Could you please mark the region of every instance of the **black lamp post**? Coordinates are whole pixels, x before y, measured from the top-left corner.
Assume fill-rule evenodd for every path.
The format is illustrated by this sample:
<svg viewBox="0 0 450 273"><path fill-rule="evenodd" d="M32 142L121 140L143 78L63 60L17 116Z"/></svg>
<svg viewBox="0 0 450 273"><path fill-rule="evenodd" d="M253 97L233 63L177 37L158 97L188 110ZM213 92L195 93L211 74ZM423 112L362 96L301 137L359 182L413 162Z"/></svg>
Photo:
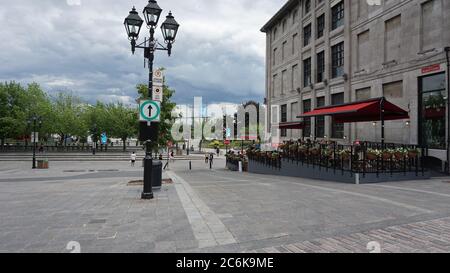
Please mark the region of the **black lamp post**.
<svg viewBox="0 0 450 273"><path fill-rule="evenodd" d="M37 129L41 127L42 125L42 121L40 117L36 115L33 115L28 121L28 125L31 126L32 126L33 132L33 151L32 168L35 169L36 169L36 141L37 141L36 137Z"/></svg>
<svg viewBox="0 0 450 273"><path fill-rule="evenodd" d="M133 55L136 48L140 48L144 50L144 58L148 59L149 71L148 98L152 99L153 79L153 69L154 53L156 50L167 51L169 56L171 56L172 46L175 41L179 26L170 12L165 21L161 26L162 33L166 46L164 46L155 39L154 34L160 18L162 10L155 0L149 0L148 5L144 8L143 13L146 24L149 29L150 37L147 45L147 37L142 44L137 44L137 42L142 25L144 22L139 15L134 6L133 8L124 22L125 27L128 37L131 42L131 48ZM146 140L146 155L144 161L144 189L142 195L142 199L153 199L152 184L152 174L153 162L151 150L151 140Z"/></svg>
<svg viewBox="0 0 450 273"><path fill-rule="evenodd" d="M444 50L446 54L447 70L447 101L448 107L447 113L448 111L447 118L447 145L447 172L450 173L450 47L445 47Z"/></svg>
<svg viewBox="0 0 450 273"><path fill-rule="evenodd" d="M94 155L96 154L97 142L97 137L98 131L97 126L98 125L94 124L92 129L91 130L93 145L92 150L92 154Z"/></svg>

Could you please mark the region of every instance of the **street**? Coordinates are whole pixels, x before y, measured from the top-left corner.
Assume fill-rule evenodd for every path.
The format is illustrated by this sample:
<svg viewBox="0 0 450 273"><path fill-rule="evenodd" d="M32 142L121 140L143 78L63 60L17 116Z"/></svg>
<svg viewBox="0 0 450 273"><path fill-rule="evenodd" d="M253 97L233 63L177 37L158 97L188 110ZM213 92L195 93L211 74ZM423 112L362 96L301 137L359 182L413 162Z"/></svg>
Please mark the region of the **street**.
<svg viewBox="0 0 450 273"><path fill-rule="evenodd" d="M130 181L142 179L142 169L139 163L133 168L126 162L51 162L50 170L31 170L28 162L2 162L0 169L0 252L71 252L66 248L69 242L79 242L82 252L304 252L369 252L372 244L379 245L381 252L450 252L450 179L440 178L425 181L399 182L359 185L232 172L225 169L225 160L215 158L213 170L201 160L193 160L191 171L186 160L178 160L162 175L165 181L161 190L155 191L155 200L145 201L140 199L142 185L127 185Z"/></svg>

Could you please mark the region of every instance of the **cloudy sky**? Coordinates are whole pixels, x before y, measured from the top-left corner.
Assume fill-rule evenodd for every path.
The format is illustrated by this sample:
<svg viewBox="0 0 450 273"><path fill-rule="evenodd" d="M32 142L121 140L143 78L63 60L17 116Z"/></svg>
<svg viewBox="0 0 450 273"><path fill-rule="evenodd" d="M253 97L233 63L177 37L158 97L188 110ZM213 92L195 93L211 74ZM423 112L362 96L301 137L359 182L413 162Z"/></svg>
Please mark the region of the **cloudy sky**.
<svg viewBox="0 0 450 273"><path fill-rule="evenodd" d="M123 21L134 4L140 12L147 3L145 0L0 0L0 36L3 40L0 44L0 81L14 80L25 84L33 81L40 84L50 93L61 91L72 91L89 102L102 101L121 101L132 104L137 96L134 88L137 83L146 83L148 75L143 65L142 50L132 57L123 25ZM163 10L163 17L171 10L181 26L174 48L172 57L168 58L166 52L158 52L155 61L155 66L162 66L166 68L167 83L177 91L175 98L176 103L193 103L193 96L202 96L205 104L226 102L237 103L250 99L261 101L264 95L264 70L265 36L259 30L270 17L284 4L285 0L159 0L159 4ZM156 37L162 38L159 28Z"/></svg>

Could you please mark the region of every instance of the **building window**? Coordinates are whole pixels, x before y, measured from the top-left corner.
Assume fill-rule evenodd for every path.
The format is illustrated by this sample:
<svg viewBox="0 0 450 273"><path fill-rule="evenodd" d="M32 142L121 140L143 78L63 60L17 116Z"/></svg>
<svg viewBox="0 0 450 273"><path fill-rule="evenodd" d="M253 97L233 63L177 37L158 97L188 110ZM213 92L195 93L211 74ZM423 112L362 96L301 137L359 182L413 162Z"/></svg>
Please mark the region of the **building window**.
<svg viewBox="0 0 450 273"><path fill-rule="evenodd" d="M298 14L298 10L296 10L298 9L294 10L292 17L292 24L294 25L296 23Z"/></svg>
<svg viewBox="0 0 450 273"><path fill-rule="evenodd" d="M284 43L283 41L282 48L282 59L284 62L285 58L285 55L287 43L286 40Z"/></svg>
<svg viewBox="0 0 450 273"><path fill-rule="evenodd" d="M336 29L344 24L344 3L342 0L341 2L335 5L332 9L332 30Z"/></svg>
<svg viewBox="0 0 450 273"><path fill-rule="evenodd" d="M287 85L286 83L287 81L287 70L283 70L285 71L282 71L282 75L281 90L281 94L284 94L285 93L285 89Z"/></svg>
<svg viewBox="0 0 450 273"><path fill-rule="evenodd" d="M368 88L364 88L358 89L355 91L356 95L356 101L363 101L367 100L371 98L371 89L369 86Z"/></svg>
<svg viewBox="0 0 450 273"><path fill-rule="evenodd" d="M310 44L311 38L311 24L310 24L305 27L304 28L304 46L308 46Z"/></svg>
<svg viewBox="0 0 450 273"><path fill-rule="evenodd" d="M304 13L307 14L311 11L311 0L305 0L304 5Z"/></svg>
<svg viewBox="0 0 450 273"><path fill-rule="evenodd" d="M446 81L445 73L441 73L420 78L419 83L419 135L421 146L433 149L446 149L446 90Z"/></svg>
<svg viewBox="0 0 450 273"><path fill-rule="evenodd" d="M325 14L323 14L317 18L317 39L323 37L325 28Z"/></svg>
<svg viewBox="0 0 450 273"><path fill-rule="evenodd" d="M287 105L285 104L283 105L281 105L281 121L282 123L287 122ZM281 137L286 137L287 135L287 130L285 129L281 129Z"/></svg>
<svg viewBox="0 0 450 273"><path fill-rule="evenodd" d="M344 124L342 123L338 123L332 122L332 138L340 139L344 138ZM331 104L334 105L339 105L344 104L344 93L340 93L336 94L333 94L331 97Z"/></svg>
<svg viewBox="0 0 450 273"><path fill-rule="evenodd" d="M403 96L403 82L401 81L396 81L398 82L394 82L388 83L383 85L383 96L387 98L402 98Z"/></svg>
<svg viewBox="0 0 450 273"><path fill-rule="evenodd" d="M285 20L283 20L282 25L282 30L284 34L286 30L287 21Z"/></svg>
<svg viewBox="0 0 450 273"><path fill-rule="evenodd" d="M316 137L321 138L323 138L325 135L325 117L323 116L319 116L315 118L315 125ZM325 105L325 97L318 97L316 100L316 108L324 107Z"/></svg>
<svg viewBox="0 0 450 273"><path fill-rule="evenodd" d="M296 52L297 44L298 35L297 33L293 35L292 40L292 54L293 56Z"/></svg>
<svg viewBox="0 0 450 273"><path fill-rule="evenodd" d="M341 77L344 73L344 42L340 42L342 43L336 45L332 47L332 78Z"/></svg>
<svg viewBox="0 0 450 273"><path fill-rule="evenodd" d="M325 55L323 50L322 52L318 53L317 56L317 78L316 80L318 83L323 82L324 78L325 68Z"/></svg>
<svg viewBox="0 0 450 273"><path fill-rule="evenodd" d="M278 90L277 91L278 86L277 83L278 79L278 75L276 73L274 76L273 74L272 90L272 98L275 98L277 94Z"/></svg>
<svg viewBox="0 0 450 273"><path fill-rule="evenodd" d="M304 123L305 125L303 131L303 137L310 137L311 135L311 118L304 118ZM309 99L303 101L303 113L306 113L311 111L311 99Z"/></svg>
<svg viewBox="0 0 450 273"><path fill-rule="evenodd" d="M299 77L298 72L299 74L298 70L298 66L297 64L293 66L292 67L292 90L296 90L299 86L299 82L298 79Z"/></svg>
<svg viewBox="0 0 450 273"><path fill-rule="evenodd" d="M303 61L303 78L304 76L303 86L306 87L310 85L311 85L312 81L311 80L311 58L309 58Z"/></svg>
<svg viewBox="0 0 450 273"><path fill-rule="evenodd" d="M434 48L438 48L442 46L442 41L441 36L444 31L443 28L445 25L441 23L443 19L442 18L442 14L448 18L448 13L446 14L441 11L445 8L441 5L449 1L443 1L431 0L426 2L422 1L421 8L422 17L421 24L421 50L429 50ZM443 20L448 20L447 18Z"/></svg>
<svg viewBox="0 0 450 273"><path fill-rule="evenodd" d="M360 70L367 66L370 62L371 57L370 46L370 33L368 29L366 32L360 33L357 37L358 46L357 57L357 65Z"/></svg>
<svg viewBox="0 0 450 273"><path fill-rule="evenodd" d="M272 62L274 67L276 64L276 57L277 49L276 47L273 51Z"/></svg>
<svg viewBox="0 0 450 273"><path fill-rule="evenodd" d="M401 37L400 39L402 29L401 28L401 16L399 15L385 22L385 35L384 44L385 54L384 58L385 62L389 62L394 60L398 61L401 51Z"/></svg>

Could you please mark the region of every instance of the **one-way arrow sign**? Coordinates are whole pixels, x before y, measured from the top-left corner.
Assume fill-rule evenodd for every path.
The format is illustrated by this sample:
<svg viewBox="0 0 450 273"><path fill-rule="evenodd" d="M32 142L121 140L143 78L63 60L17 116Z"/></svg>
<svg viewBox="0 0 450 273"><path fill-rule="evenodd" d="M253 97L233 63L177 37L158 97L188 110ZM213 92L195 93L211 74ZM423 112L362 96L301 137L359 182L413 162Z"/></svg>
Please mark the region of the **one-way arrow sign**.
<svg viewBox="0 0 450 273"><path fill-rule="evenodd" d="M145 100L140 102L140 121L151 122L160 122L161 104L160 102L156 101L149 100Z"/></svg>

